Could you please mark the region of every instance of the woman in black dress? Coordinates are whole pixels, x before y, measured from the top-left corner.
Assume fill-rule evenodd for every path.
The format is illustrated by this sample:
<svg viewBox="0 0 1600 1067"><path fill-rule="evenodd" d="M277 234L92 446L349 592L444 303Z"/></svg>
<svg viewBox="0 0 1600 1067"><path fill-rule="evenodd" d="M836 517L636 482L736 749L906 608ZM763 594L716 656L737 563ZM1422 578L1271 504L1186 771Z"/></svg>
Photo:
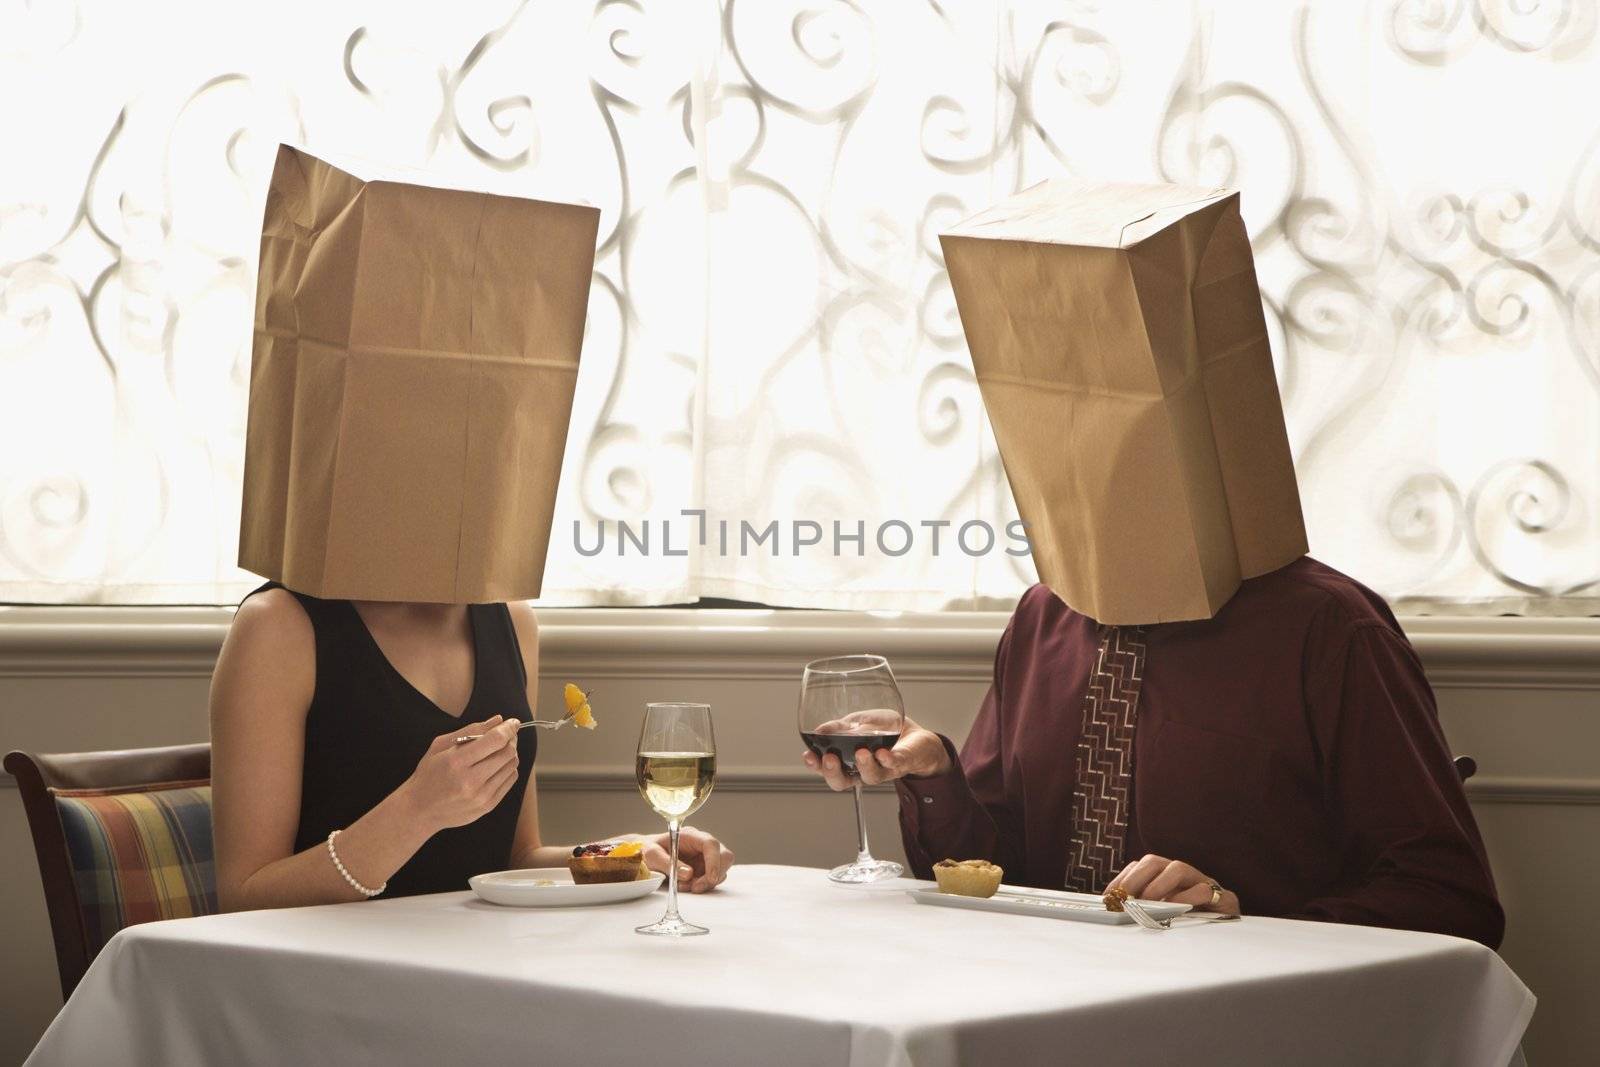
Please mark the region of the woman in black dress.
<svg viewBox="0 0 1600 1067"><path fill-rule="evenodd" d="M472 874L510 868L563 866L573 846L542 844L532 774L537 730L515 731L513 720L533 718L538 664L537 623L527 603L466 605L321 600L269 582L243 601L219 656L211 691L216 869L219 901L224 911L295 906L464 889ZM701 893L721 883L733 854L710 835L685 827L680 842L679 887ZM645 842L646 865L663 872L669 862L663 835L617 835ZM455 737L483 733L481 739L457 746Z"/></svg>

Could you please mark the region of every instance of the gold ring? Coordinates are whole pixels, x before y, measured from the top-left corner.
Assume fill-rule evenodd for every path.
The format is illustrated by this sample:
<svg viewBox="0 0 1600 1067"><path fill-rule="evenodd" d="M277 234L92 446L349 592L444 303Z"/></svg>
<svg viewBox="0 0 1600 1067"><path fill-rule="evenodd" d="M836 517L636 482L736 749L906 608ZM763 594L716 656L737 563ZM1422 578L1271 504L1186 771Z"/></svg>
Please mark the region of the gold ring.
<svg viewBox="0 0 1600 1067"><path fill-rule="evenodd" d="M1214 910L1222 902L1223 889L1217 882L1208 882L1211 891L1211 898L1206 907Z"/></svg>

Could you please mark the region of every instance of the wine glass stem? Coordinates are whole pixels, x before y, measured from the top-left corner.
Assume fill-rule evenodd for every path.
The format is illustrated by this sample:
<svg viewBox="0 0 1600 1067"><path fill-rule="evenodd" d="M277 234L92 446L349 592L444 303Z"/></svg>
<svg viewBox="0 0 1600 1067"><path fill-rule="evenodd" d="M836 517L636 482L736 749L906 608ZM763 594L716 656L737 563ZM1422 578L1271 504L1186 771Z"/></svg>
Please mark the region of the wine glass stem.
<svg viewBox="0 0 1600 1067"><path fill-rule="evenodd" d="M678 908L678 893L679 845L680 823L675 819L669 821L670 860L667 873L668 897L666 920L677 921L681 919Z"/></svg>
<svg viewBox="0 0 1600 1067"><path fill-rule="evenodd" d="M858 863L867 863L874 862L869 850L867 827L862 802L862 783L859 775L854 775L853 780L853 788L858 834Z"/></svg>

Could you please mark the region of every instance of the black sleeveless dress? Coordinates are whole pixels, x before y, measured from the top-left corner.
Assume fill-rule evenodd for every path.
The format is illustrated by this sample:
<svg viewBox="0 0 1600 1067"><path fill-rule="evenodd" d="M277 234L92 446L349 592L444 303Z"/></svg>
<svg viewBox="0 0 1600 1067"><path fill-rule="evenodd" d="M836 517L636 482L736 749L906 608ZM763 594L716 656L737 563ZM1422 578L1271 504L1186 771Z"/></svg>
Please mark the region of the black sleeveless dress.
<svg viewBox="0 0 1600 1067"><path fill-rule="evenodd" d="M468 605L475 659L473 688L465 710L459 718L445 712L410 684L386 658L350 600L322 600L287 589L298 600L313 625L316 658L315 691L306 717L301 800L295 852L323 844L331 830L347 828L405 781L433 739L465 724L498 714L525 719L533 718L526 697L526 671L509 612L505 604ZM518 779L499 804L475 822L435 833L389 881L384 897L465 890L470 875L508 868L515 828L537 751L536 729L520 731ZM270 581L249 595L283 585Z"/></svg>

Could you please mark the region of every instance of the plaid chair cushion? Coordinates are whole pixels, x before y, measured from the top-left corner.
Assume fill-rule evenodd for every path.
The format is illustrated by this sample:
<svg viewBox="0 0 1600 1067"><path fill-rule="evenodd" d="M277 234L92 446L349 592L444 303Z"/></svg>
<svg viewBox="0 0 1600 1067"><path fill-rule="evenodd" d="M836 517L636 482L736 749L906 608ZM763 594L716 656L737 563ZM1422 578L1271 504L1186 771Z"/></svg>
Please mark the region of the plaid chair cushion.
<svg viewBox="0 0 1600 1067"><path fill-rule="evenodd" d="M51 790L63 828L90 958L121 928L143 922L215 913L216 909L210 785L205 781L160 783L131 789Z"/></svg>

